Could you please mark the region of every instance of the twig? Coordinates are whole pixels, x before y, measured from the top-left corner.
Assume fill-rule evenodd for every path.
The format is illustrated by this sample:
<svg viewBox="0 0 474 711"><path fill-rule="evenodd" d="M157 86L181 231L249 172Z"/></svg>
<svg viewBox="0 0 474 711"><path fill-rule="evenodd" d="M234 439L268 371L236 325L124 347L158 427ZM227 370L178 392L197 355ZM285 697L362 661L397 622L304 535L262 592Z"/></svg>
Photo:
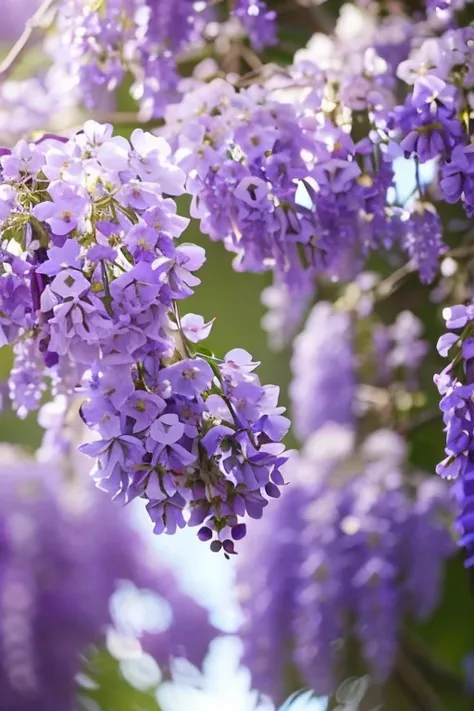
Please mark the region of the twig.
<svg viewBox="0 0 474 711"><path fill-rule="evenodd" d="M408 261L385 279L375 286L374 291L377 298L382 299L387 298L393 294L403 282L413 273L418 269L414 262ZM462 258L470 256L474 256L474 244L465 245L449 250L444 254L444 258L449 257L456 259ZM473 232L468 232L467 236L471 236Z"/></svg>
<svg viewBox="0 0 474 711"><path fill-rule="evenodd" d="M336 17L329 13L321 6L316 4L311 0L298 0L297 5L305 10L307 14L307 19L310 24L313 31L323 33L328 35L332 35L335 29L336 23Z"/></svg>
<svg viewBox="0 0 474 711"><path fill-rule="evenodd" d="M101 112L101 111L85 114L81 111L76 114L73 122L58 122L50 124L49 129L56 134L71 136L83 130L84 121L88 118L96 121L100 123L109 123L116 126L139 128L149 131L160 128L163 124L162 119L142 120L139 114L135 112L119 111ZM48 133L48 128L43 131L35 131L33 135L39 137L45 133Z"/></svg>
<svg viewBox="0 0 474 711"><path fill-rule="evenodd" d="M407 277L416 271L416 267L412 261L406 263L381 282L375 287L375 293L378 298L383 299L389 297Z"/></svg>
<svg viewBox="0 0 474 711"><path fill-rule="evenodd" d="M405 651L406 655L416 660L419 666L423 666L428 672L437 677L443 679L444 682L449 684L458 688L462 688L462 678L452 670L446 667L431 655L427 648L417 640L416 640L405 630L402 634L402 647Z"/></svg>
<svg viewBox="0 0 474 711"><path fill-rule="evenodd" d="M402 651L400 651L397 659L396 672L402 682L413 695L413 698L417 700L421 709L425 711L445 711L435 692L408 656Z"/></svg>
<svg viewBox="0 0 474 711"><path fill-rule="evenodd" d="M470 256L474 256L474 243L469 245L464 245L447 251L444 256L447 257L451 257L455 259L457 258L461 258ZM472 231L466 235L466 237L472 237Z"/></svg>
<svg viewBox="0 0 474 711"><path fill-rule="evenodd" d="M411 433L421 427L425 425L435 421L441 418L442 414L439 408L432 410L427 410L420 413L411 419L400 428L402 433L407 434Z"/></svg>
<svg viewBox="0 0 474 711"><path fill-rule="evenodd" d="M290 79L290 75L284 68L269 62L268 64L264 64L242 75L235 84L236 87L243 88L254 82L259 80L263 81L277 75Z"/></svg>
<svg viewBox="0 0 474 711"><path fill-rule="evenodd" d="M8 78L16 65L21 59L24 53L28 48L35 34L36 30L41 28L43 22L57 0L45 0L35 13L29 19L25 24L23 33L11 49L7 56L0 65L0 83Z"/></svg>
<svg viewBox="0 0 474 711"><path fill-rule="evenodd" d="M250 48L246 46L242 43L240 47L240 55L252 70L256 71L260 70L263 64L257 54Z"/></svg>
<svg viewBox="0 0 474 711"><path fill-rule="evenodd" d="M97 111L87 116L100 123L110 123L115 126L119 125L126 126L135 126L148 127L148 130L159 128L164 125L164 121L160 119L143 119L139 113L131 111Z"/></svg>
<svg viewBox="0 0 474 711"><path fill-rule="evenodd" d="M120 111L113 111L109 112L95 112L93 115L93 119L101 123L111 123L115 125L120 124L127 124L136 125L141 123L140 117L136 112ZM141 122L145 124L149 122Z"/></svg>
<svg viewBox="0 0 474 711"><path fill-rule="evenodd" d="M393 680L402 693L405 698L410 702L410 706L415 709L421 711L431 711L428 709L426 709L412 689L407 683L403 676L396 669L393 674Z"/></svg>

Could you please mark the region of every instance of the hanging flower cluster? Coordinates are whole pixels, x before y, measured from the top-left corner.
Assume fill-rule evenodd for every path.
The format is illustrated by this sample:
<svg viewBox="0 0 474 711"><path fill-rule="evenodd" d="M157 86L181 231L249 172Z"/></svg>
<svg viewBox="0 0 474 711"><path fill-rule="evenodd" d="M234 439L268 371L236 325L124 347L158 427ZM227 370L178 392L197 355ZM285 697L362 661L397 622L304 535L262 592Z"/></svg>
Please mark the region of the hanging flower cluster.
<svg viewBox="0 0 474 711"><path fill-rule="evenodd" d="M472 394L474 390L473 352L474 336L474 311L472 305L458 305L444 309L443 314L449 331L438 340L438 350L441 356L451 358L450 362L441 373L435 376L435 381L441 396L440 406L443 416L446 434L446 458L437 466L437 473L444 478L457 480L455 487L461 509L458 524L462 534L459 544L466 548L467 554L465 564L468 568L474 564L474 522L472 513L473 509L474 453L473 439L474 433L474 404Z"/></svg>
<svg viewBox="0 0 474 711"><path fill-rule="evenodd" d="M201 229L214 240L223 241L226 248L237 254L234 264L235 269L257 272L271 269L294 295L310 277L316 275L347 277L354 275L371 249L392 243L394 213L386 209L386 192L392 184L393 174L389 164L374 165L372 145L355 143L348 128L330 120L321 107L324 100L324 80L317 106L313 98L292 103L291 86L299 82L302 92L310 79L297 67L291 77L238 91L231 83L216 79L188 94L184 103L169 108L166 118L171 141L178 163L188 175L186 189L193 197L191 216L200 219Z"/></svg>
<svg viewBox="0 0 474 711"><path fill-rule="evenodd" d="M419 386L418 371L427 353L420 322L411 312L403 311L389 327L379 322L367 302L346 311L343 294L337 306L323 301L314 305L303 330L294 341L290 392L296 432L304 444L300 455L290 459L291 481L285 494L266 519L257 541L244 552L240 574L245 623L242 631L246 660L257 688L278 701L288 686L310 685L319 694L329 694L348 676L346 639L356 641L357 657L373 679L383 681L391 674L396 662L404 618L427 619L436 608L441 594L445 562L456 550L450 527L456 508L449 490L438 479L417 472L408 463L406 442L394 429L377 429L372 422L385 422L393 428L398 421L397 394L413 394ZM361 288L359 295L367 299L369 293ZM361 336L366 347L359 351ZM275 542L269 552L266 542Z"/></svg>
<svg viewBox="0 0 474 711"><path fill-rule="evenodd" d="M456 549L445 525L452 515L452 507L446 487L436 478L415 478L410 492L404 484L405 446L402 439L388 430L374 431L359 449L355 447L352 429L339 425L326 425L308 440L299 461L292 462L297 478L263 523L264 531L246 552L241 570L243 607L246 618L243 630L245 658L257 688L277 700L284 694L287 680L310 685L319 694L331 693L345 677L345 640L351 637L356 640L366 669L379 681L386 679L395 664L403 618L408 615L423 620L432 613L439 601L445 560ZM266 540L272 540L273 545L269 552Z"/></svg>
<svg viewBox="0 0 474 711"><path fill-rule="evenodd" d="M320 36L295 55L294 64L282 71L265 67L249 87L230 76L199 83L180 104L170 106L165 115L166 130L178 163L187 174L186 190L193 196L192 216L200 220L201 230L236 254L234 269L256 272L273 270L276 282L274 291L264 297L272 305L287 303L293 305L288 317L296 323L308 302L314 278L353 279L360 271L372 251L406 252L424 283L432 282L438 271L439 257L446 251L438 210L426 195L418 174L419 164L438 156L450 161L453 148L468 141L458 114L464 110L455 97L455 90L448 89L447 105L442 104L444 94L433 76L420 77L415 93L410 91L403 107L398 105L401 96L395 73L406 79L408 66L416 62L416 51L409 53L422 26L399 17L370 24L351 44L336 33L325 53L318 51ZM409 199L398 197L394 172L401 161L417 173L417 185ZM282 312L266 320L266 328L291 330ZM434 143L431 148L422 148L426 141ZM445 128L437 129L439 120Z"/></svg>
<svg viewBox="0 0 474 711"><path fill-rule="evenodd" d="M320 302L314 306L302 331L294 340L292 364L293 377L290 387L290 396L292 404L293 426L298 437L303 441L327 422L349 424L353 418L356 390L354 367L353 334L353 325L350 313L335 310L332 305L326 302ZM337 399L333 396L337 391Z"/></svg>
<svg viewBox="0 0 474 711"><path fill-rule="evenodd" d="M94 478L99 486L123 501L143 496L157 533L170 533L186 525L203 525L199 534L204 541L215 537L211 549L234 553L234 542L245 534L244 514L259 518L270 497L278 496L283 479L279 469L286 459L281 441L289 425L277 403L278 387L261 385L249 354L237 348L221 360L199 351L199 343L212 328L196 315L179 316L178 303L192 294L199 281L195 274L206 258L203 248L176 241L187 225L169 196L183 193L184 173L169 163L170 148L165 140L136 129L130 141L112 134L112 126L89 122L69 141L50 136L36 144L21 141L0 159L2 182L0 186L0 212L3 259L0 290L2 344L14 344L15 360L10 379L10 394L20 416L37 406L47 381L55 393L71 393L80 388L86 399L81 411L82 418L100 439L82 447L83 451L95 458Z"/></svg>

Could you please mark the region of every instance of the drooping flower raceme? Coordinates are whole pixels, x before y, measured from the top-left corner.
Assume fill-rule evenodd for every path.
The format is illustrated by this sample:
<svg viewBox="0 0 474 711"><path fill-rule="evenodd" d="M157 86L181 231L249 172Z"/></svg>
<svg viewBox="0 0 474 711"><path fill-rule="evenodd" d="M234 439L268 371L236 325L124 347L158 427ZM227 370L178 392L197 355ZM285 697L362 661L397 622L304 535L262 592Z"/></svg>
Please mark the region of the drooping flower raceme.
<svg viewBox="0 0 474 711"><path fill-rule="evenodd" d="M86 398L80 415L99 438L82 449L96 460L93 475L99 487L124 502L140 496L148 500L147 508L157 533L172 533L183 525L202 525L199 536L206 541L215 537L211 549L234 553L234 542L245 534L244 514L259 518L270 497L277 497L283 480L279 469L286 459L281 441L289 425L278 404L278 387L261 385L250 354L236 348L220 360L199 351L199 341L212 326L191 315L180 321L178 303L192 294L199 281L195 274L205 259L204 249L192 244L175 243L187 225L170 196L183 193L184 173L168 161L170 149L165 140L136 129L129 142L120 136L112 136L112 127L90 121L70 141L50 136L35 144L21 141L1 158L0 221L3 264L0 282L0 325L3 344L15 343L16 360L9 383L13 402L20 415L35 407L43 379L50 381L54 393L70 394L79 388Z"/></svg>
<svg viewBox="0 0 474 711"><path fill-rule="evenodd" d="M165 116L165 131L171 142L178 162L188 175L186 190L193 196L192 215L200 220L201 230L236 254L234 269L256 272L273 270L279 291L293 304L307 304L305 297L315 278L352 279L361 271L370 252L390 249L405 252L420 273L423 283L433 281L440 256L445 250L438 213L419 188L409 204L397 199L394 162L404 156L402 127L394 76L397 65L409 55L410 47L400 30L398 44L389 42L390 31L377 35L377 27L365 43L347 46L343 41L333 42L331 58L312 57L309 49L296 54L293 65L279 72L266 68L251 86L243 87L231 79L216 79L196 86L180 104L170 106ZM272 330L278 323L271 319L267 324ZM405 148L408 157L416 154Z"/></svg>
<svg viewBox="0 0 474 711"><path fill-rule="evenodd" d="M438 351L442 356L451 358L450 362L442 372L434 377L441 396L440 406L445 426L446 436L446 458L437 466L437 473L444 478L457 481L454 488L460 503L461 513L458 519L458 525L461 531L460 545L466 548L466 567L474 566L474 401L473 397L474 389L474 309L471 305L458 305L444 309L443 314L449 331L438 340Z"/></svg>
<svg viewBox="0 0 474 711"><path fill-rule="evenodd" d="M413 51L408 58L399 65L397 72L399 77L412 87L403 105L395 109L390 121L394 136L401 136L401 146L406 156L412 156L421 164L436 157L439 171L441 193L444 200L449 203L462 202L467 214L471 215L474 207L472 146L470 140L471 130L469 120L470 105L469 90L473 80L474 60L472 41L474 31L472 27L450 28L439 37L428 39ZM454 4L444 3L447 7Z"/></svg>
<svg viewBox="0 0 474 711"><path fill-rule="evenodd" d="M217 79L192 91L180 105L170 107L166 115L167 128L178 162L188 175L187 190L193 197L192 215L200 219L202 231L237 255L234 264L235 269L258 272L271 269L292 295L307 287L308 278L316 274L347 277L357 273L368 251L390 239L387 224L393 217L386 212L386 193L392 182L391 168L384 163L376 173L368 146L356 144L346 130L331 122L319 105L312 107L309 100L292 102L291 86L302 86L297 96L306 94L312 80L297 66L291 76L239 91L229 82ZM316 112L314 119L306 114Z"/></svg>
<svg viewBox="0 0 474 711"><path fill-rule="evenodd" d="M313 308L301 333L295 338L291 364L293 376L289 387L294 431L302 442L328 422L352 426L358 416L374 415L380 419L406 414L407 406L403 407L403 400L412 402L420 386L419 379L420 367L428 351L428 343L421 338L423 327L418 318L410 311L401 311L392 325L382 324L365 301L370 295L361 291L357 299L361 311L356 315L358 308L354 301L353 310L343 310L349 307L343 295L337 306L325 301L318 302ZM365 342L367 349L357 350Z"/></svg>
<svg viewBox="0 0 474 711"><path fill-rule="evenodd" d="M314 295L314 288L311 278L304 283L304 277L302 274L302 282L296 292L277 277L272 285L265 288L261 295L261 302L268 310L261 320L262 327L268 334L270 346L275 350L279 350L289 343L301 325L307 309Z"/></svg>
<svg viewBox="0 0 474 711"><path fill-rule="evenodd" d="M251 531L246 542L247 546L239 560L240 565L237 579L239 595L245 617L244 626L241 633L244 644L244 664L249 667L252 677L252 687L276 700L283 699L291 687L286 681L291 678L292 653L288 645L293 636L293 614L298 605L298 585L300 569L304 561L304 552L301 542L305 522L302 514L307 501L306 492L300 487L291 484L283 496L273 508L272 514L262 522L260 531L253 540ZM264 540L268 542L264 554L262 545Z"/></svg>
<svg viewBox="0 0 474 711"><path fill-rule="evenodd" d="M319 302L314 306L302 332L295 338L292 362L293 378L290 387L294 430L302 441L325 424L330 421L340 424L350 424L354 416L354 404L356 389L354 366L352 323L351 315L347 312L337 311L329 302Z"/></svg>
<svg viewBox="0 0 474 711"><path fill-rule="evenodd" d="M405 386L409 391L419 387L419 375L420 367L429 349L429 343L422 338L423 327L421 322L411 311L400 311L394 323L389 326L377 323L372 330L372 354L375 376L374 380L376 385L381 385L387 387L401 376Z"/></svg>
<svg viewBox="0 0 474 711"><path fill-rule="evenodd" d="M133 529L128 511L120 511L96 491L85 486L89 482L77 471L74 483L66 478L64 468L56 461L39 463L26 457L16 449L3 444L0 483L0 525L2 533L0 543L0 687L2 691L2 706L10 711L73 711L79 690L75 682L81 667L81 660L91 646L103 642L105 630L113 624L109 600L118 585L133 585L151 598L161 600L169 615L159 628L144 629L143 647L163 665L167 665L173 655L188 654L195 664L201 664L213 631L204 610L181 593L172 574L158 565L151 566L145 554L143 541ZM187 640L189 626L199 630L198 640ZM181 619L181 608L186 616Z"/></svg>
<svg viewBox="0 0 474 711"><path fill-rule="evenodd" d="M404 487L405 445L395 433L383 430L373 433L358 450L354 448L354 434L349 428L332 424L325 427L308 440L298 463L292 462L297 479L265 519L266 537L248 538L249 546L243 557L242 596L246 620L243 631L245 658L257 687L277 700L292 686L305 684L320 694L331 694L346 676L344 641L351 633L358 642L364 666L376 678L382 680L390 673L395 662L400 628L404 616L408 614L422 620L431 614L440 598L445 559L456 550L446 524L453 513L449 493L437 478L420 478L411 495ZM270 554L265 541L274 541Z"/></svg>

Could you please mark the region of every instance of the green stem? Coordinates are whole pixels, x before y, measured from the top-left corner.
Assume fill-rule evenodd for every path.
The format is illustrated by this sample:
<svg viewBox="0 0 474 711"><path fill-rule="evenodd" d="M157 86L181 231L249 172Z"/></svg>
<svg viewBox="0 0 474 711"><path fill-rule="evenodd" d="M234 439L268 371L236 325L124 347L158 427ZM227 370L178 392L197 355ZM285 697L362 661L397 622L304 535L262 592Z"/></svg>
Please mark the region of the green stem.
<svg viewBox="0 0 474 711"><path fill-rule="evenodd" d="M103 260L101 263L101 270L104 286L105 295L103 298L103 302L107 312L112 317L112 300L110 292L108 277L107 270Z"/></svg>
<svg viewBox="0 0 474 711"><path fill-rule="evenodd" d="M113 203L117 209L119 209L122 213L128 217L133 224L137 224L138 223L138 219L135 213L131 210L125 207L118 202L114 200Z"/></svg>
<svg viewBox="0 0 474 711"><path fill-rule="evenodd" d="M180 339L180 344L182 347L184 354L187 358L193 358L196 354L193 355L190 350L187 340L182 329L181 321L177 304L174 300L173 305L173 310L175 317Z"/></svg>

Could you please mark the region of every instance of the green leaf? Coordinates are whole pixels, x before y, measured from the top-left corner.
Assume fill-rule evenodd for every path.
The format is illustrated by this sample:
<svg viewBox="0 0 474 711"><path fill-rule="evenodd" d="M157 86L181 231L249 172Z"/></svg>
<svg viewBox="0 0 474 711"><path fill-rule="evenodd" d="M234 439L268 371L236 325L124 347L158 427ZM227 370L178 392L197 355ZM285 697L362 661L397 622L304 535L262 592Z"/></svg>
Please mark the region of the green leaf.
<svg viewBox="0 0 474 711"><path fill-rule="evenodd" d="M145 692L132 687L123 677L120 670L120 663L107 650L97 650L93 657L85 664L84 674L79 676L79 682L84 679L82 686L78 684L78 701L79 711L81 707L81 700L91 699L97 703L101 711L160 711L156 698L156 689Z"/></svg>

